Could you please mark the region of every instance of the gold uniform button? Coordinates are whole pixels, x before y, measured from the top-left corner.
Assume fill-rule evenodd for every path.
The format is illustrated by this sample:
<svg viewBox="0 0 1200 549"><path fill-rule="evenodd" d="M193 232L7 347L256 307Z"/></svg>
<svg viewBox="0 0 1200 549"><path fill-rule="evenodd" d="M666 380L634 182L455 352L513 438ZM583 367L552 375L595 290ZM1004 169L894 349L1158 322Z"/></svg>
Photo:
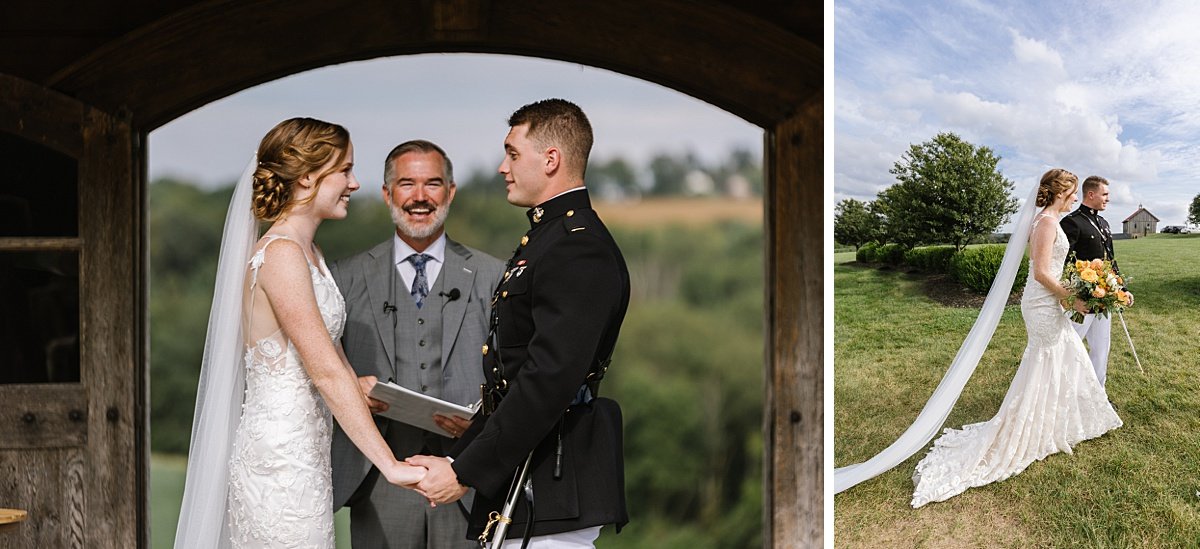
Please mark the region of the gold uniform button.
<svg viewBox="0 0 1200 549"><path fill-rule="evenodd" d="M522 246L523 246L527 245L529 241L529 237L527 235L522 237L520 242Z"/></svg>
<svg viewBox="0 0 1200 549"><path fill-rule="evenodd" d="M505 291L502 291L501 296L502 298L506 298L508 294L507 290L503 290Z"/></svg>
<svg viewBox="0 0 1200 549"><path fill-rule="evenodd" d="M574 210L569 210L566 214L567 217L572 217L574 214Z"/></svg>
<svg viewBox="0 0 1200 549"><path fill-rule="evenodd" d="M489 348L487 344L484 344L482 347L482 354L487 356Z"/></svg>

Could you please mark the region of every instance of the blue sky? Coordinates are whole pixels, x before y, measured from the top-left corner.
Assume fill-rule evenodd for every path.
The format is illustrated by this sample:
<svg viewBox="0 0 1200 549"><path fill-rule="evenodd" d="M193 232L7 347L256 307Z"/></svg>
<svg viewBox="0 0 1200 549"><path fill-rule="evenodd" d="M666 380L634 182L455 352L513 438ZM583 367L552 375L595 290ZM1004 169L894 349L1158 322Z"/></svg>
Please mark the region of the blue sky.
<svg viewBox="0 0 1200 549"><path fill-rule="evenodd" d="M941 131L953 131L972 143L989 146L1002 158L999 167L1023 198L1046 169L1061 166L1081 176L1102 175L1111 182L1112 201L1105 215L1115 227L1141 204L1167 224L1183 224L1188 205L1200 190L1200 34L1193 28L1200 19L1200 3L1181 1L1147 2L885 2L840 0L835 3L834 201L850 198L869 200L895 181L887 171L910 145L928 140Z"/></svg>
<svg viewBox="0 0 1200 549"><path fill-rule="evenodd" d="M232 183L241 172L262 137L275 123L293 116L311 116L346 125L355 145L356 175L372 196L382 181L382 159L393 146L408 139L425 138L442 145L455 163L457 177L464 180L475 167L493 170L502 158L507 115L523 104L548 97L560 97L574 101L587 112L595 132L594 160L622 155L640 164L659 151L676 153L691 150L708 162L722 161L735 146L762 156L762 129L706 103L661 86L605 70L568 63L531 58L474 54L428 54L385 58L326 67L272 81L206 105L155 130L149 137L149 174L151 179L171 175L208 186Z"/></svg>

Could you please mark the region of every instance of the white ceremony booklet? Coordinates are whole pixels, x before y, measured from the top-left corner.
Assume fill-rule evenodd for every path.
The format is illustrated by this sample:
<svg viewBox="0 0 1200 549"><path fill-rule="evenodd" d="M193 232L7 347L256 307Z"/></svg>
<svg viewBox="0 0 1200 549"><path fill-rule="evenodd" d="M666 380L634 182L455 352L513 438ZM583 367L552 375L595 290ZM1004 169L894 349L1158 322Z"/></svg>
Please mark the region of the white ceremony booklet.
<svg viewBox="0 0 1200 549"><path fill-rule="evenodd" d="M378 415L414 426L444 436L454 436L434 423L433 414L470 419L482 404L478 401L470 406L464 406L432 397L390 382L380 382L375 384L370 393L370 397L388 404L388 409Z"/></svg>

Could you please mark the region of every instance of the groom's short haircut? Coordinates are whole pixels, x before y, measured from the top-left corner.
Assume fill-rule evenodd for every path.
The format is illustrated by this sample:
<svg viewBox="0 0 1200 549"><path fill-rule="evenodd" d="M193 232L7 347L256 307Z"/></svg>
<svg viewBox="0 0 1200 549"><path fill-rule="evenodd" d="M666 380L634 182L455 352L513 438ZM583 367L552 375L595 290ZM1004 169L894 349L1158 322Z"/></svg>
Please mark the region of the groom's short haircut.
<svg viewBox="0 0 1200 549"><path fill-rule="evenodd" d="M1109 183L1104 177L1094 175L1086 178L1083 183L1081 189L1085 198L1089 192L1098 192L1100 185L1109 185Z"/></svg>
<svg viewBox="0 0 1200 549"><path fill-rule="evenodd" d="M580 107L566 100L553 98L539 101L521 107L508 118L508 126L513 127L529 124L526 137L544 149L552 146L561 149L565 154L564 162L569 170L582 179L585 173L590 152L593 142L593 132L589 120Z"/></svg>
<svg viewBox="0 0 1200 549"><path fill-rule="evenodd" d="M436 153L441 156L443 163L443 176L446 184L454 183L452 162L442 148L430 141L417 139L405 142L398 145L391 150L385 159L384 168L384 186L391 186L395 177L394 159L404 154L411 153Z"/></svg>

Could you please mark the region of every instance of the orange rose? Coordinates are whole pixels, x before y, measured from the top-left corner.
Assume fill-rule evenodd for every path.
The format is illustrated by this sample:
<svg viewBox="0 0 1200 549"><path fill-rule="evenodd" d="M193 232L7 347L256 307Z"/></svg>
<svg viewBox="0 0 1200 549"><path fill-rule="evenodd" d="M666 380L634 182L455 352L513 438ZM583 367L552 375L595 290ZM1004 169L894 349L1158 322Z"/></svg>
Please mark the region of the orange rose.
<svg viewBox="0 0 1200 549"><path fill-rule="evenodd" d="M1095 270L1099 270L1103 269L1104 265L1103 261L1099 259L1093 259L1090 264L1091 268Z"/></svg>
<svg viewBox="0 0 1200 549"><path fill-rule="evenodd" d="M1125 291L1118 289L1116 292L1117 299L1123 303L1127 304L1128 300L1128 295Z"/></svg>
<svg viewBox="0 0 1200 549"><path fill-rule="evenodd" d="M1103 298L1107 293L1103 287L1097 287L1092 291L1092 296L1096 298Z"/></svg>

